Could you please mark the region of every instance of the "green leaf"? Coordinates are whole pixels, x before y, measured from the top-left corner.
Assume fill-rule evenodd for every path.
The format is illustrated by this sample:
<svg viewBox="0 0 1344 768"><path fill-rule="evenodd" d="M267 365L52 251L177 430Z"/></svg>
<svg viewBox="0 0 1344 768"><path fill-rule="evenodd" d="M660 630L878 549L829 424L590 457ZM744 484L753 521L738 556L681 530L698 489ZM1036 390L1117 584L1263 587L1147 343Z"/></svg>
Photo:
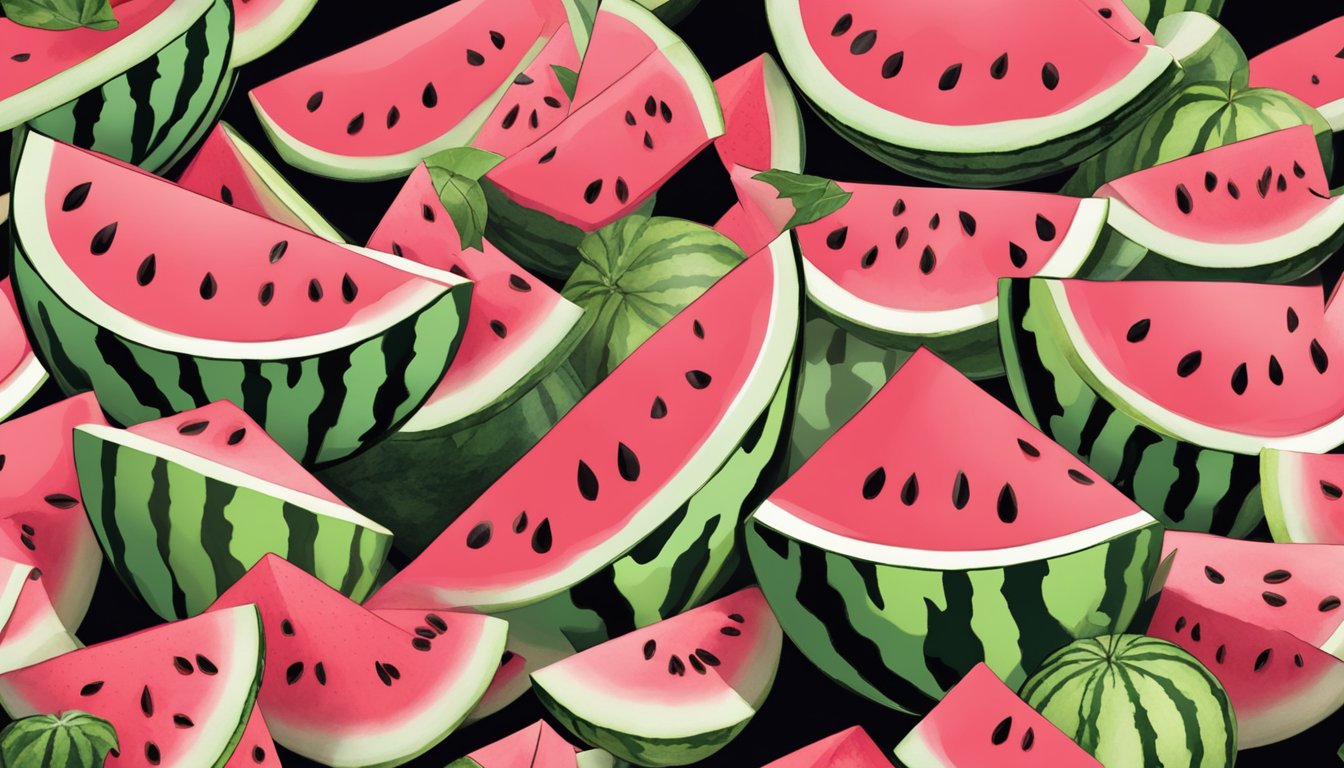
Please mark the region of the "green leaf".
<svg viewBox="0 0 1344 768"><path fill-rule="evenodd" d="M454 147L435 153L424 161L432 174L436 168L474 181L479 179L504 160L502 155L472 147Z"/></svg>
<svg viewBox="0 0 1344 768"><path fill-rule="evenodd" d="M106 721L81 711L72 710L56 715L35 715L13 722L0 731L0 762L7 768L48 768L55 765L64 768L102 768L109 752L119 747L114 727Z"/></svg>
<svg viewBox="0 0 1344 768"><path fill-rule="evenodd" d="M478 177L472 178L438 167L429 167L432 182L441 202L458 230L462 248L483 248L483 237L488 214L488 205Z"/></svg>
<svg viewBox="0 0 1344 768"><path fill-rule="evenodd" d="M560 65L551 65L554 73L568 100L573 100L577 87L579 74L576 71Z"/></svg>
<svg viewBox="0 0 1344 768"><path fill-rule="evenodd" d="M779 199L787 198L793 203L795 210L793 215L785 225L786 229L814 222L838 210L848 202L852 194L843 190L832 180L783 170L773 169L756 174L753 178L771 185L777 190Z"/></svg>
<svg viewBox="0 0 1344 768"><path fill-rule="evenodd" d="M20 25L47 30L61 31L85 27L102 31L114 29L119 25L112 11L109 0L0 0L0 6L5 16Z"/></svg>

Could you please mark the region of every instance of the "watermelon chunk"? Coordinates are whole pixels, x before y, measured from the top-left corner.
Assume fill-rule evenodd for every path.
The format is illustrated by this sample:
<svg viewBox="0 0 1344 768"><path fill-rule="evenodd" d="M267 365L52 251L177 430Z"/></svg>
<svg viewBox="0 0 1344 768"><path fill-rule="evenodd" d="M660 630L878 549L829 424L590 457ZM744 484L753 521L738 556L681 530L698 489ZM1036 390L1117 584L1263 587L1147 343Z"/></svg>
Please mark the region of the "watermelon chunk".
<svg viewBox="0 0 1344 768"><path fill-rule="evenodd" d="M0 675L0 701L13 717L78 709L109 721L116 729L121 755L108 757L106 767L153 766L196 768L225 766L242 736L256 697L263 658L263 643L256 607L245 606L155 627Z"/></svg>
<svg viewBox="0 0 1344 768"><path fill-rule="evenodd" d="M307 17L316 4L317 0L242 0L235 9L236 13L231 67L237 68L249 63L271 51L289 37Z"/></svg>
<svg viewBox="0 0 1344 768"><path fill-rule="evenodd" d="M1338 512L1336 504L1344 494L1344 457L1336 454L1317 454L1283 451L1267 448L1260 453L1261 495L1269 528L1275 541L1305 543L1344 544L1344 522Z"/></svg>
<svg viewBox="0 0 1344 768"><path fill-rule="evenodd" d="M257 604L267 639L268 657L259 703L273 738L285 748L334 768L348 768L402 764L431 748L456 728L485 690L504 645L506 623L495 618L467 614L418 612L419 627L410 633L360 607L287 561L273 554L266 556L218 599L208 615L228 614L237 605Z"/></svg>
<svg viewBox="0 0 1344 768"><path fill-rule="evenodd" d="M897 746L895 755L906 768L971 768L990 765L1005 768L1048 765L1054 768L1098 768L1102 765L1044 717L1024 702L985 664L977 664L947 695Z"/></svg>
<svg viewBox="0 0 1344 768"><path fill-rule="evenodd" d="M724 118L724 132L714 141L715 148L726 169L730 171L737 165L758 170L778 169L801 173L805 154L805 136L801 114L790 84L774 58L767 52L714 81L714 86Z"/></svg>
<svg viewBox="0 0 1344 768"><path fill-rule="evenodd" d="M228 762L223 768L282 768L277 754L274 743L258 706L254 704L245 729L240 740Z"/></svg>
<svg viewBox="0 0 1344 768"><path fill-rule="evenodd" d="M521 765L530 768L575 768L577 749L567 741L543 720L538 721L499 740L474 751L450 764L448 768L514 768Z"/></svg>
<svg viewBox="0 0 1344 768"><path fill-rule="evenodd" d="M323 218L263 156L226 123L220 121L210 133L178 180L179 186L244 210L317 235L333 241L344 241L343 236Z"/></svg>
<svg viewBox="0 0 1344 768"><path fill-rule="evenodd" d="M747 259L659 330L583 399L527 454L440 535L429 548L372 596L367 605L374 608L423 608L466 606L490 612L527 607L538 624L581 648L674 614L709 595L733 553L738 514L776 454L798 320L798 288L792 248L785 237L769 249Z"/></svg>
<svg viewBox="0 0 1344 768"><path fill-rule="evenodd" d="M223 401L123 430L101 425L85 425L75 429L75 460L89 516L112 565L128 588L168 621L201 613L269 551L280 554L355 600L362 600L372 589L391 546L392 532L346 506L263 432L255 422L230 401Z"/></svg>
<svg viewBox="0 0 1344 768"><path fill-rule="evenodd" d="M1142 259L1137 272L1141 277L1197 277L1222 274L1244 279L1282 281L1292 280L1314 269L1344 243L1344 198L1333 198L1311 126L1302 125L1257 136L1169 162L1116 179L1102 187L1096 194L1111 200L1107 223L1119 237L1107 244L1111 252L1129 252L1126 261Z"/></svg>
<svg viewBox="0 0 1344 768"><path fill-rule="evenodd" d="M1114 3L1112 20L1077 0L1031 0L1023 3L989 4L968 0L941 3L871 0L839 6L824 0L767 0L770 27L783 62L809 103L843 136L873 156L905 172L934 181L963 186L999 185L1044 176L1076 164L1129 130L1154 109L1178 77L1179 68L1167 51L1115 34L1115 17L1130 15L1121 2ZM1023 26L1023 17L1037 22Z"/></svg>
<svg viewBox="0 0 1344 768"><path fill-rule="evenodd" d="M1335 131L1344 130L1344 60L1338 56L1341 49L1341 38L1344 34L1344 16L1340 16L1260 54L1250 59L1250 85L1257 87L1268 87L1287 92L1317 109Z"/></svg>
<svg viewBox="0 0 1344 768"><path fill-rule="evenodd" d="M566 25L561 27L527 68L517 75L472 141L472 146L506 156L516 152L550 131L569 115L572 98L560 78L577 76L582 58L570 28Z"/></svg>
<svg viewBox="0 0 1344 768"><path fill-rule="evenodd" d="M120 423L137 423L225 399L238 403L285 449L308 464L338 460L399 425L420 405L447 368L463 326L470 290L459 277L410 262L325 241L186 191L168 182L78 149L30 133L18 165L13 224L18 253L14 273L22 311L35 335L38 354L66 392L94 389L107 413Z"/></svg>
<svg viewBox="0 0 1344 768"><path fill-rule="evenodd" d="M846 687L877 702L909 712L925 709L982 660L1014 686L1047 655L1072 638L1102 635L1129 625L1158 562L1161 528L1156 521L1016 415L925 349L917 351L879 392L758 508L747 522L747 549L760 584L791 640L819 669Z"/></svg>
<svg viewBox="0 0 1344 768"><path fill-rule="evenodd" d="M1239 536L1249 533L1261 520L1259 452L1264 447L1322 453L1344 442L1344 390L1338 382L1344 369L1331 359L1344 357L1342 301L1324 308L1319 285L1281 286L1218 282L1141 282L1107 283L1072 280L1015 281L1002 290L1001 333L1010 383L1021 412L1171 527Z"/></svg>
<svg viewBox="0 0 1344 768"><path fill-rule="evenodd" d="M534 690L544 706L575 736L626 761L645 766L687 765L711 756L738 735L760 707L773 684L782 642L781 630L758 588L748 588L671 618L617 638L535 672L532 676Z"/></svg>
<svg viewBox="0 0 1344 768"><path fill-rule="evenodd" d="M862 727L854 726L827 737L768 764L765 768L889 768L890 762Z"/></svg>
<svg viewBox="0 0 1344 768"><path fill-rule="evenodd" d="M40 361L35 356L23 328L10 279L7 277L0 281L0 418L5 418L20 408L46 383L48 376ZM6 201L0 200L0 205L4 205Z"/></svg>

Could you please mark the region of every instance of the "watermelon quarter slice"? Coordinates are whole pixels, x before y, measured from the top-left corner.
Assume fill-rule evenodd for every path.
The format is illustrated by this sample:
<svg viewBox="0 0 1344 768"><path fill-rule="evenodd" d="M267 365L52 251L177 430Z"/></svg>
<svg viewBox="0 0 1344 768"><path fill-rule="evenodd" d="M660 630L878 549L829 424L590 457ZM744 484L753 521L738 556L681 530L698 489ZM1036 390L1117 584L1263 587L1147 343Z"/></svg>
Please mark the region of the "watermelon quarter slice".
<svg viewBox="0 0 1344 768"><path fill-rule="evenodd" d="M339 460L400 425L421 404L445 372L463 328L471 288L459 277L405 260L335 244L220 203L105 158L30 133L20 156L12 226L18 249L14 271L17 294L40 357L66 392L94 389L111 417L121 423L137 423L227 399L239 404L286 450L308 464Z"/></svg>
<svg viewBox="0 0 1344 768"><path fill-rule="evenodd" d="M997 768L1030 768L1047 765L1053 768L1100 768L1101 764L1044 717L1024 702L984 664L977 664L897 746L894 754L905 768L974 768L993 765Z"/></svg>
<svg viewBox="0 0 1344 768"><path fill-rule="evenodd" d="M1261 495L1269 528L1275 541L1305 543L1344 544L1344 519L1339 512L1340 500L1344 495L1344 457L1337 454L1319 454L1265 449L1260 454Z"/></svg>
<svg viewBox="0 0 1344 768"><path fill-rule="evenodd" d="M1324 306L1319 285L1280 286L1242 283L1153 281L1108 283L1073 280L1014 281L1002 290L1001 331L1010 384L1022 413L1172 528L1242 536L1261 522L1259 451L1264 448L1323 453L1344 442L1344 367L1336 361L1344 356L1344 301Z"/></svg>
<svg viewBox="0 0 1344 768"><path fill-rule="evenodd" d="M783 633L758 589L748 588L664 621L617 638L532 674L534 690L545 707L575 736L622 759L644 766L671 766L691 764L709 757L731 741L747 724L763 702L773 682L781 648Z"/></svg>
<svg viewBox="0 0 1344 768"><path fill-rule="evenodd" d="M120 755L107 758L107 768L154 766L165 768L219 768L226 764L242 737L255 701L264 654L257 608L247 604L234 609L167 624L56 657L42 663L0 675L0 701L12 717L80 709L110 722L117 731Z"/></svg>
<svg viewBox="0 0 1344 768"><path fill-rule="evenodd" d="M231 66L237 68L249 63L274 49L290 36L307 17L316 4L317 0L242 0L235 7L236 16Z"/></svg>
<svg viewBox="0 0 1344 768"><path fill-rule="evenodd" d="M276 552L358 602L368 595L391 547L391 532L346 506L263 432L255 422L230 401L223 401L123 430L103 425L84 425L74 431L75 459L89 517L112 565L128 588L167 620L199 614L267 553Z"/></svg>
<svg viewBox="0 0 1344 768"><path fill-rule="evenodd" d="M1111 199L1108 223L1116 236L1106 246L1113 255L1125 253L1124 261L1142 260L1136 273L1141 276L1188 278L1222 274L1250 280L1288 281L1311 271L1344 244L1344 198L1333 198L1312 127L1304 125L1272 132L1182 158L1119 178L1103 186L1096 195Z"/></svg>
<svg viewBox="0 0 1344 768"><path fill-rule="evenodd" d="M926 349L917 351L859 413L840 429L747 520L747 549L760 584L791 640L822 671L846 687L877 702L906 711L925 709L982 660L1013 686L1044 658L1072 638L1099 636L1126 626L1135 615L1158 561L1162 530L1155 520L1016 415Z"/></svg>
<svg viewBox="0 0 1344 768"><path fill-rule="evenodd" d="M1250 84L1255 87L1269 87L1289 93L1317 109L1335 131L1344 130L1344 58L1339 57L1344 36L1344 15L1253 57L1250 61Z"/></svg>

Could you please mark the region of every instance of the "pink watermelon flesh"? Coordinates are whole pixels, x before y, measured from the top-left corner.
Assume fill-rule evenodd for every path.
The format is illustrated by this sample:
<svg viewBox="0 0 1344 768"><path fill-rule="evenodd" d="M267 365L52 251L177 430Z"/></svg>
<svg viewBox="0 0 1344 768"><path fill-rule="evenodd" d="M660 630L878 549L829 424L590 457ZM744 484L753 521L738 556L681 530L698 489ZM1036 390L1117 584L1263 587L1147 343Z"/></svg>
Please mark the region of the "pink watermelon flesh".
<svg viewBox="0 0 1344 768"><path fill-rule="evenodd" d="M1165 583L1164 592L1180 594L1203 608L1238 619L1268 630L1281 630L1336 656L1344 653L1343 611L1340 604L1344 594L1344 545L1269 543L1237 540L1208 534L1166 531L1163 557L1175 551L1177 555Z"/></svg>
<svg viewBox="0 0 1344 768"><path fill-rule="evenodd" d="M880 306L925 311L949 309L990 301L996 297L998 278L1038 274L1066 240L1082 201L1077 198L1034 192L907 187L840 182L841 188L854 194L839 211L797 229L797 241L806 260L854 296Z"/></svg>
<svg viewBox="0 0 1344 768"><path fill-rule="evenodd" d="M773 167L771 152L772 137L771 110L765 86L764 69L767 54L763 54L713 82L724 116L725 128L724 135L715 140L715 147L726 169L732 171L734 164L757 170L766 170Z"/></svg>
<svg viewBox="0 0 1344 768"><path fill-rule="evenodd" d="M599 7L587 49L583 56L582 65L571 108L571 112L588 103L630 73L642 62L658 51L659 43L651 38L645 27L654 28L662 25L648 17L642 26L626 16Z"/></svg>
<svg viewBox="0 0 1344 768"><path fill-rule="evenodd" d="M256 215L277 221L290 227L308 232L312 231L286 204L280 201L240 154L235 142L236 135L223 123L218 123L210 133L178 180L178 185L184 188Z"/></svg>
<svg viewBox="0 0 1344 768"><path fill-rule="evenodd" d="M1291 233L1330 206L1330 188L1311 126L1304 125L1265 134L1158 165L1114 180L1101 188L1096 195L1120 200L1161 230L1199 241L1218 243L1256 242Z"/></svg>
<svg viewBox="0 0 1344 768"><path fill-rule="evenodd" d="M38 663L74 650L78 647L77 642L56 613L51 596L43 582L42 571L26 563L0 558L5 577L14 577L16 569L25 580L0 633L0 673ZM100 554L95 562L101 562Z"/></svg>
<svg viewBox="0 0 1344 768"><path fill-rule="evenodd" d="M432 281L382 263L338 245L186 191L169 182L91 152L53 142L46 195L47 230L56 249L92 292L114 309L157 328L204 339L249 342L294 338L336 330L377 311L379 303L400 303L408 292L436 285Z"/></svg>
<svg viewBox="0 0 1344 768"><path fill-rule="evenodd" d="M20 318L10 279L6 277L0 280L0 394L0 400L6 413L18 408L39 388L46 378L45 372L34 355Z"/></svg>
<svg viewBox="0 0 1344 768"><path fill-rule="evenodd" d="M781 199L774 186L754 178L760 171L734 164L730 169L730 178L739 199L714 226L716 230L733 240L746 254L753 254L770 244L784 231L794 212L794 207L787 198Z"/></svg>
<svg viewBox="0 0 1344 768"><path fill-rule="evenodd" d="M1236 713L1238 749L1245 749L1281 741L1310 728L1344 705L1344 662L1285 632L1258 626L1207 608L1178 592L1164 592L1147 633L1180 645L1213 672L1226 690Z"/></svg>
<svg viewBox="0 0 1344 768"><path fill-rule="evenodd" d="M983 662L975 666L914 728L896 750L897 758L910 763L906 755L924 757L923 765L939 764L950 768L977 768L988 765L1003 768L1049 766L1053 768L1098 768L1102 765L1044 717L1020 699Z"/></svg>
<svg viewBox="0 0 1344 768"><path fill-rule="evenodd" d="M1141 515L1137 507L1070 454L930 352L920 348L870 401L769 498L771 502L794 516L839 535L877 544L944 552L990 550L1033 544ZM900 510L899 526L875 510ZM1026 484L1037 477L1040 485Z"/></svg>
<svg viewBox="0 0 1344 768"><path fill-rule="evenodd" d="M223 763L233 751L253 707L262 660L257 613L251 605L162 625L54 658L42 663L0 675L0 699L12 717L77 709L109 721L116 729L121 753L106 760L107 768L147 768L158 765L202 768Z"/></svg>
<svg viewBox="0 0 1344 768"><path fill-rule="evenodd" d="M540 720L535 723L471 753L467 756L484 768L574 768L577 749L556 732L546 721Z"/></svg>
<svg viewBox="0 0 1344 768"><path fill-rule="evenodd" d="M241 739L232 756L223 768L280 768L281 764L274 743L258 706L254 705Z"/></svg>
<svg viewBox="0 0 1344 768"><path fill-rule="evenodd" d="M862 727L855 726L832 735L768 764L765 768L890 768L890 762Z"/></svg>
<svg viewBox="0 0 1344 768"><path fill-rule="evenodd" d="M472 146L507 156L527 146L560 124L570 113L570 100L556 73L555 67L561 67L576 73L580 70L580 58L569 25L560 28L528 67L515 78L472 142Z"/></svg>
<svg viewBox="0 0 1344 768"><path fill-rule="evenodd" d="M1249 69L1251 87L1270 87L1287 92L1326 114L1333 127L1344 120L1344 75L1344 58L1339 55L1344 49L1344 16L1341 16L1251 58Z"/></svg>
<svg viewBox="0 0 1344 768"><path fill-rule="evenodd" d="M1156 45L1153 35L1129 9L1122 0L1080 0L1083 4L1094 12L1127 41L1147 45Z"/></svg>
<svg viewBox="0 0 1344 768"><path fill-rule="evenodd" d="M1340 513L1341 499L1344 495L1344 454L1310 454L1284 451L1277 454L1280 474L1277 483L1284 508L1284 525L1292 541L1328 544L1344 544L1344 514ZM1275 539L1280 538L1275 528Z"/></svg>
<svg viewBox="0 0 1344 768"><path fill-rule="evenodd" d="M925 3L863 0L841 6L827 0L798 0L807 40L824 66L844 87L877 107L923 122L945 125L970 125L1054 115L1080 105L1126 77L1145 55L1146 46L1127 41L1093 10L1077 0L1024 0L1012 3L988 3L972 0ZM1037 23L1022 24L1024 17Z"/></svg>
<svg viewBox="0 0 1344 768"><path fill-rule="evenodd" d="M284 131L310 148L342 157L377 157L412 152L442 137L464 121L514 75L537 41L549 38L566 21L563 8L552 0L527 0L521 3L498 0L462 0L348 49L291 72L254 89L250 95L255 107Z"/></svg>
<svg viewBox="0 0 1344 768"><path fill-rule="evenodd" d="M1321 287L1309 285L1288 286L1221 282L1102 282L1071 280L1061 282L1072 314L1088 346L1107 371L1145 398L1185 418L1212 427L1268 437L1302 434L1344 416L1344 365L1330 363L1344 358L1344 310L1323 307Z"/></svg>
<svg viewBox="0 0 1344 768"><path fill-rule="evenodd" d="M569 412L543 439L480 497L417 558L368 600L370 608L439 606L481 591L506 590L560 571L627 524L698 450L732 403L726 394L741 391L770 329L770 301L776 281L769 252L764 252L742 263L658 331ZM648 425L644 434L632 431L636 425Z"/></svg>
<svg viewBox="0 0 1344 768"><path fill-rule="evenodd" d="M543 212L567 224L592 232L633 211L655 190L710 141L696 101L684 77L662 52L656 52L582 108L576 103L569 118L552 131L491 170L486 177L515 202Z"/></svg>
<svg viewBox="0 0 1344 768"><path fill-rule="evenodd" d="M259 702L272 736L286 748L332 766L369 765L408 760L434 745L458 725L481 695L489 679L488 667L504 649L502 621L478 615L418 612L418 627L412 632L371 613L273 553L266 556L211 606L211 612L251 603L258 605L267 643L267 662Z"/></svg>

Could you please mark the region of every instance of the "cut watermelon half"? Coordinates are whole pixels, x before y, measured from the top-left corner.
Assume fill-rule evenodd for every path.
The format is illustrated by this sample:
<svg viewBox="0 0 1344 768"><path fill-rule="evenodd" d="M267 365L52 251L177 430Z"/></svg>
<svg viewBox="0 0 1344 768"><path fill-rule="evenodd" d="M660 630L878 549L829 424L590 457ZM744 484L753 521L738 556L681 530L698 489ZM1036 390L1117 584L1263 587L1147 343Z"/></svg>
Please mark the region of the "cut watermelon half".
<svg viewBox="0 0 1344 768"><path fill-rule="evenodd" d="M558 125L570 114L571 95L561 77L574 78L580 70L582 56L570 28L566 25L561 27L532 62L516 76L472 141L472 146L506 156L525 147Z"/></svg>
<svg viewBox="0 0 1344 768"><path fill-rule="evenodd" d="M160 616L168 620L200 614L268 552L279 554L358 602L369 594L391 546L392 532L346 506L278 445L248 415L228 400L122 430L103 425L83 425L74 431L75 461L90 521L122 582Z"/></svg>
<svg viewBox="0 0 1344 768"><path fill-rule="evenodd" d="M535 672L532 676L534 690L544 706L575 736L622 759L644 766L671 766L691 764L709 757L731 741L748 723L764 701L773 683L782 643L780 628L758 588L745 589L677 616L617 638Z"/></svg>
<svg viewBox="0 0 1344 768"><path fill-rule="evenodd" d="M24 405L47 381L48 373L34 354L22 324L10 279L7 277L0 281L0 373L0 410L0 418L6 418Z"/></svg>
<svg viewBox="0 0 1344 768"><path fill-rule="evenodd" d="M1344 457L1336 454L1315 454L1265 449L1260 454L1261 495L1269 528L1275 541L1305 543L1344 544L1344 518L1339 512L1340 500L1344 495Z"/></svg>
<svg viewBox="0 0 1344 768"><path fill-rule="evenodd" d="M799 308L795 256L786 237L746 260L660 329L583 399L528 453L439 536L429 548L370 598L372 608L471 607L492 612L536 604L548 617L541 625L567 631L561 611L550 612L551 596L562 602L575 590L574 606L611 612L607 631L633 628L684 609L716 581L743 503L774 455L781 426L775 407L791 370ZM624 556L639 546L638 564Z"/></svg>
<svg viewBox="0 0 1344 768"><path fill-rule="evenodd" d="M714 141L715 148L726 169L731 172L735 165L758 170L780 169L798 173L802 171L805 153L805 137L800 110L789 82L773 57L769 53L763 54L714 81L714 86L724 118L724 133Z"/></svg>
<svg viewBox="0 0 1344 768"><path fill-rule="evenodd" d="M479 130L507 88L560 29L567 27L580 51L592 11L567 0L528 0L522 4L500 0L463 0L255 88L249 95L262 125L284 159L299 168L333 178L373 180L404 176L426 157L443 148L466 145Z"/></svg>
<svg viewBox="0 0 1344 768"><path fill-rule="evenodd" d="M1243 279L1287 281L1312 271L1344 243L1344 197L1332 198L1312 127L1304 125L1272 132L1172 161L1116 179L1099 189L1097 196L1111 199L1107 224L1120 236L1108 245L1112 253L1132 251L1126 261L1143 259L1136 273L1144 277L1195 277L1223 274Z"/></svg>
<svg viewBox="0 0 1344 768"><path fill-rule="evenodd" d="M448 768L570 768L575 768L577 749L567 741L543 720L538 721L499 740L474 751L450 764Z"/></svg>
<svg viewBox="0 0 1344 768"><path fill-rule="evenodd" d="M1335 131L1344 130L1344 58L1339 57L1344 30L1344 15L1253 57L1250 61L1250 84L1254 87L1269 87L1289 93L1317 109Z"/></svg>
<svg viewBox="0 0 1344 768"><path fill-rule="evenodd" d="M998 768L1049 766L1053 768L1100 768L1101 764L1043 716L1022 700L985 664L977 664L897 746L894 754L905 768L975 768L992 765Z"/></svg>
<svg viewBox="0 0 1344 768"><path fill-rule="evenodd" d="M107 413L119 423L137 423L227 399L238 403L285 449L308 464L339 460L400 425L426 398L451 361L465 321L470 288L457 276L394 257L332 243L192 193L161 179L79 149L29 133L20 158L12 226L16 244L14 276L21 309L36 340L38 354L65 392L94 389Z"/></svg>
<svg viewBox="0 0 1344 768"><path fill-rule="evenodd" d="M249 605L156 627L70 653L0 676L0 701L12 717L79 709L110 722L116 729L121 755L107 758L107 768L150 766L197 768L225 766L241 738L254 704L263 660L263 642L256 607Z"/></svg>
<svg viewBox="0 0 1344 768"><path fill-rule="evenodd" d="M288 38L305 20L316 4L317 0L241 0L235 9L236 13L231 67L238 68L253 61L274 49Z"/></svg>
<svg viewBox="0 0 1344 768"><path fill-rule="evenodd" d="M274 743L258 706L254 704L245 729L233 754L224 768L282 768Z"/></svg>
<svg viewBox="0 0 1344 768"><path fill-rule="evenodd" d="M862 727L854 726L827 737L768 764L765 768L890 768L890 762Z"/></svg>
<svg viewBox="0 0 1344 768"><path fill-rule="evenodd" d="M1107 216L1106 201L1030 192L948 189L841 183L840 187L853 195L839 210L817 221L796 228L796 238L803 257L804 282L810 302L844 328L884 346L912 350L922 344L939 353L974 378L1001 375L1003 363L996 343L997 282L1000 277L1040 274L1063 277L1099 273L1111 277L1122 277L1137 260L1102 262L1091 257Z"/></svg>
<svg viewBox="0 0 1344 768"><path fill-rule="evenodd" d="M344 242L343 236L323 218L263 156L226 123L220 121L210 133L178 180L179 186L244 210L317 235L333 241Z"/></svg>
<svg viewBox="0 0 1344 768"><path fill-rule="evenodd" d="M1115 34L1116 19L1107 20L1079 0L1032 0L1022 3L988 5L972 0L938 3L871 0L839 6L824 0L767 0L770 27L783 62L807 100L843 136L868 153L915 176L962 186L998 185L1043 176L1075 165L1124 133L1154 109L1179 76L1179 68L1167 51ZM1113 15L1132 15L1118 1ZM1024 28L1022 18L1037 20Z"/></svg>
<svg viewBox="0 0 1344 768"><path fill-rule="evenodd" d="M747 548L760 584L790 638L815 665L842 685L883 704L908 711L924 710L981 660L1011 684L1018 684L1051 652L1076 637L1095 637L1125 628L1138 609L1158 561L1162 530L1155 520L1016 415L926 349L918 350L858 413L838 431L747 520Z"/></svg>
<svg viewBox="0 0 1344 768"><path fill-rule="evenodd" d="M273 553L262 558L243 578L221 596L208 615L251 603L257 604L268 643L267 664L259 702L274 740L291 751L335 768L399 765L430 749L457 727L484 692L504 646L506 623L494 618L468 614L417 612L418 627L411 633L368 611Z"/></svg>
<svg viewBox="0 0 1344 768"><path fill-rule="evenodd" d="M1238 749L1248 749L1288 739L1325 719L1344 705L1344 662L1281 630L1270 629L1200 605L1197 597L1188 597L1176 590L1164 591L1147 633L1180 645L1203 663L1224 686L1236 714Z"/></svg>
<svg viewBox="0 0 1344 768"><path fill-rule="evenodd" d="M487 241L480 250L462 248L458 230L439 198L428 170L423 164L413 172L369 240L369 246L473 281L472 308L453 364L423 406L401 429L407 432L422 432L450 425L461 427L484 420L508 406L564 361L581 336L583 311L521 268Z"/></svg>
<svg viewBox="0 0 1344 768"><path fill-rule="evenodd" d="M1245 536L1261 521L1259 451L1266 448L1323 453L1344 442L1344 365L1344 301L1324 306L1319 285L1278 286L1246 283L1151 281L1108 283L1074 280L1014 281L1003 289L1000 328L1013 395L1024 415L1172 527Z"/></svg>

